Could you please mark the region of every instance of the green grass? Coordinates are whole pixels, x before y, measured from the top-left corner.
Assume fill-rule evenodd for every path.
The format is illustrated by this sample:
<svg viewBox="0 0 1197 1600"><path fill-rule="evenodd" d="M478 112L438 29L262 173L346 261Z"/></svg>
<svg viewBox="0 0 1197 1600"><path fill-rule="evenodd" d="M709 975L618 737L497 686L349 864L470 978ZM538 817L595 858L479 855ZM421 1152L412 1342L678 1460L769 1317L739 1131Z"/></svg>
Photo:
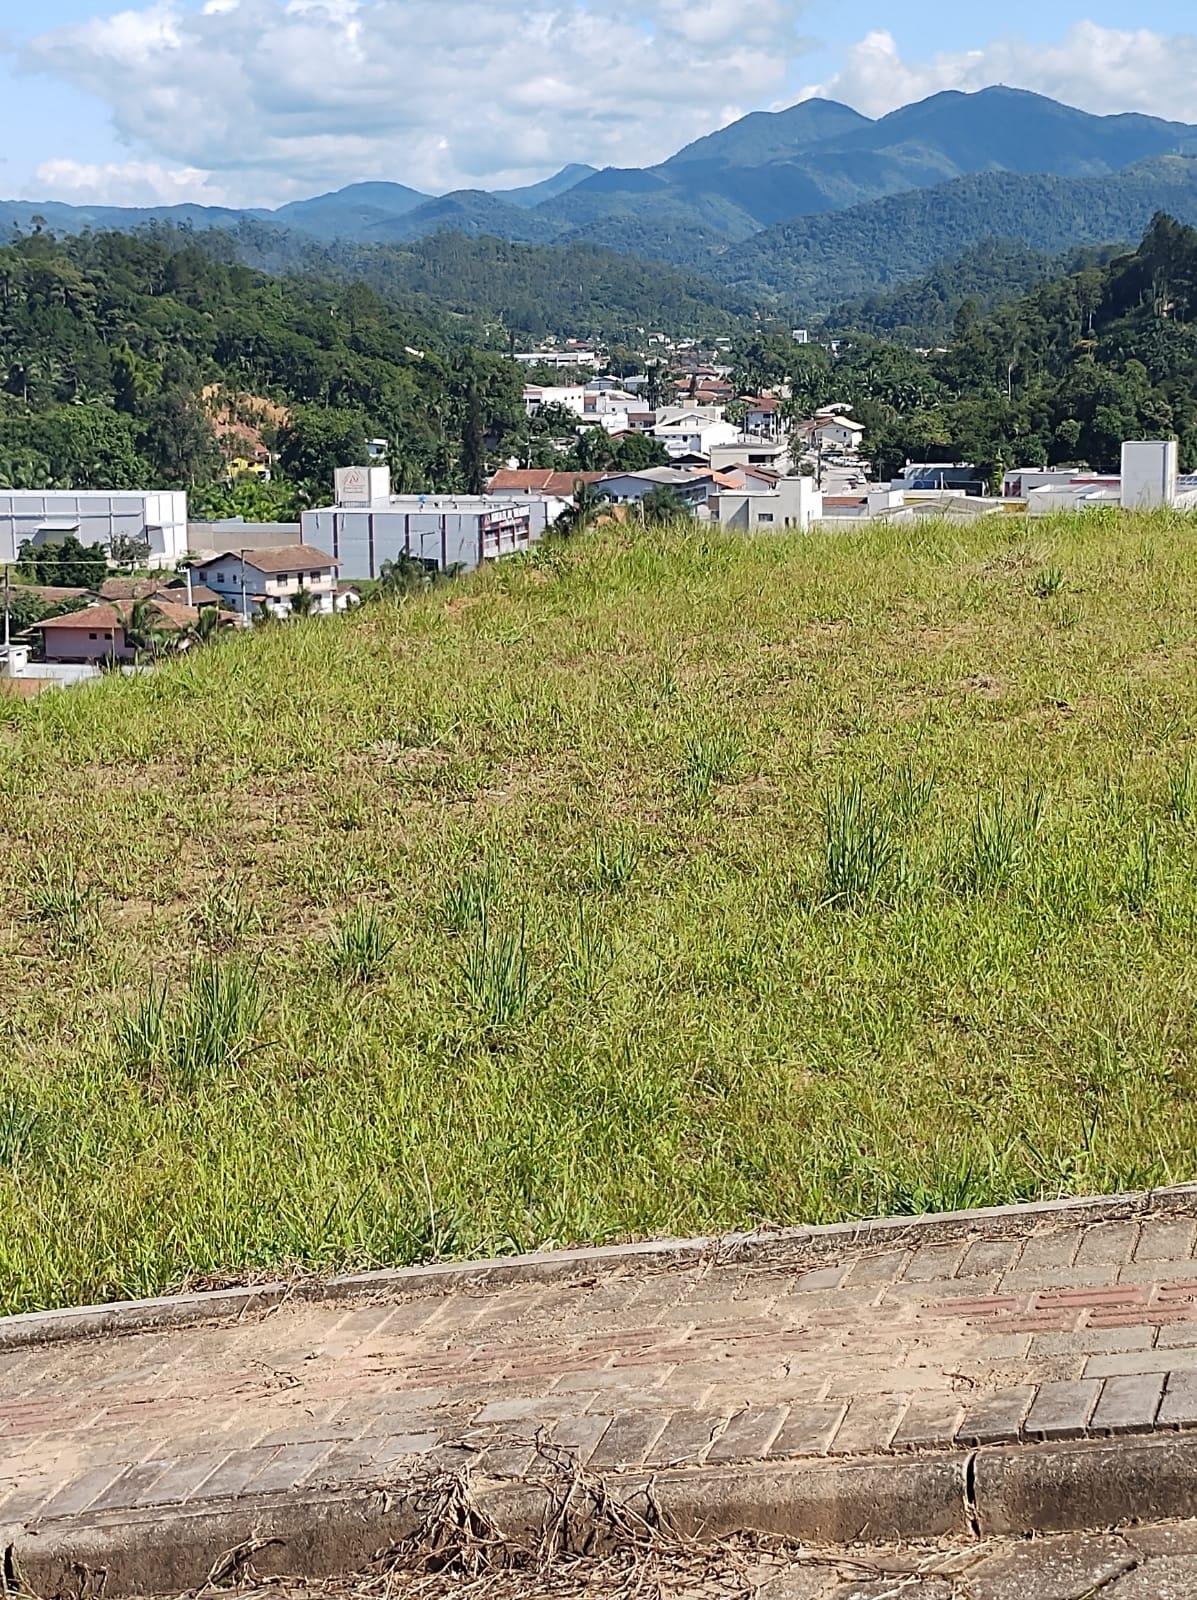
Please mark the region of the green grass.
<svg viewBox="0 0 1197 1600"><path fill-rule="evenodd" d="M1183 519L1090 516L1074 521L859 530L835 536L746 538L611 529L401 603L239 638L150 674L0 707L0 1303L8 1311L158 1291L195 1277L303 1265L330 1268L1136 1187L1197 1176L1197 644L1197 527Z"/></svg>

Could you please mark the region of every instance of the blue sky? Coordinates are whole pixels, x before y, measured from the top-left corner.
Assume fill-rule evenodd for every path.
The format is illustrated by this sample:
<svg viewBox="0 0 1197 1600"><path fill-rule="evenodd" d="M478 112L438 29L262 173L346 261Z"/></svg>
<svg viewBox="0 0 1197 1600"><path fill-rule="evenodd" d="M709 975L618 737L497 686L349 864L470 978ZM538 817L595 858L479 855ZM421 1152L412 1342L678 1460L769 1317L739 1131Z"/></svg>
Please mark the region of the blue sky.
<svg viewBox="0 0 1197 1600"><path fill-rule="evenodd" d="M39 0L0 0L0 196L120 203L191 199L212 203L269 204L363 178L389 178L432 191L529 181L568 161L624 165L651 163L703 132L751 109L778 107L811 92L836 95L872 116L945 87L977 88L996 81L1039 90L1094 111L1141 110L1197 123L1197 24L1191 0L1153 0L1136 10L1106 0L1011 0L989 10L945 0L894 0L835 8L780 0L593 0Z"/></svg>

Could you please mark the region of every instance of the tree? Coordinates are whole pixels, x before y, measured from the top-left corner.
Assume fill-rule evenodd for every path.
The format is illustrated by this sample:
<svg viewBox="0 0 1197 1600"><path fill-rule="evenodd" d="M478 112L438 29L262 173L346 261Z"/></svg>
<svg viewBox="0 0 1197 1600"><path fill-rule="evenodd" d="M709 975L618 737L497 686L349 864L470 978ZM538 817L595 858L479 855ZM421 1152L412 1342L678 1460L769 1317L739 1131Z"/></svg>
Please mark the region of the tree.
<svg viewBox="0 0 1197 1600"><path fill-rule="evenodd" d="M567 537L588 532L600 513L609 503L593 484L578 479L573 486L573 503L563 513L554 526L554 531Z"/></svg>
<svg viewBox="0 0 1197 1600"><path fill-rule="evenodd" d="M119 612L126 646L132 650L135 661L139 662L147 657L153 659L178 642L178 636L164 625L161 614L154 602L148 598L135 601Z"/></svg>
<svg viewBox="0 0 1197 1600"><path fill-rule="evenodd" d="M108 573L108 553L102 545L83 546L75 534L68 534L60 541L39 546L30 541L23 543L18 554L18 570L31 581L47 586L97 589Z"/></svg>
<svg viewBox="0 0 1197 1600"><path fill-rule="evenodd" d="M658 484L640 500L641 512L645 523L662 524L692 520L692 509L670 485Z"/></svg>
<svg viewBox="0 0 1197 1600"><path fill-rule="evenodd" d="M305 618L311 616L316 608L316 596L310 589L300 588L289 600L289 615L294 618Z"/></svg>
<svg viewBox="0 0 1197 1600"><path fill-rule="evenodd" d="M365 414L357 408L331 410L321 406L306 405L294 408L280 430L278 443L280 464L289 479L327 494L331 494L335 470L340 467L365 464L368 426Z"/></svg>
<svg viewBox="0 0 1197 1600"><path fill-rule="evenodd" d="M430 578L428 568L420 561L406 553L401 553L397 558L382 562L377 594L389 598L395 598L410 594L428 586Z"/></svg>
<svg viewBox="0 0 1197 1600"><path fill-rule="evenodd" d="M189 632L190 639L201 646L213 643L222 637L226 625L218 607L214 605L208 605L200 609L196 620Z"/></svg>

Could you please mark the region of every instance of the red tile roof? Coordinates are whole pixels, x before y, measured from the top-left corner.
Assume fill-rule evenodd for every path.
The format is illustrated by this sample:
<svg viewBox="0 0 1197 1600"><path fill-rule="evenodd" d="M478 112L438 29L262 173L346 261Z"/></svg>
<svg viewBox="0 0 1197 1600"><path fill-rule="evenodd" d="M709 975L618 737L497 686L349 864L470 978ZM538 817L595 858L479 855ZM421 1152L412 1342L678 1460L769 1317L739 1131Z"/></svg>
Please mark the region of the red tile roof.
<svg viewBox="0 0 1197 1600"><path fill-rule="evenodd" d="M292 571L309 570L326 570L340 566L338 560L317 548L300 544L256 549L245 549L244 564L265 575L285 574ZM203 572L223 560L241 558L242 552L237 549L229 548L196 565L195 570Z"/></svg>
<svg viewBox="0 0 1197 1600"><path fill-rule="evenodd" d="M512 491L545 494L567 498L572 498L575 484L580 481L589 485L596 482L605 474L597 472L565 472L546 469L499 469L488 483L488 492Z"/></svg>

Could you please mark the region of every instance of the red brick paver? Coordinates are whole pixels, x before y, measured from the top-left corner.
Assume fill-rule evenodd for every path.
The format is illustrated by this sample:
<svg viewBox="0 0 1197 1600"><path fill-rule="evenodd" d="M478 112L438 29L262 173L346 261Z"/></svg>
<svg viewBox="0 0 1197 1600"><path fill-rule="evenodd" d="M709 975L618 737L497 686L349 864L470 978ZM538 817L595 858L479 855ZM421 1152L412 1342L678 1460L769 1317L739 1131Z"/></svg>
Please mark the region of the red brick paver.
<svg viewBox="0 0 1197 1600"><path fill-rule="evenodd" d="M949 1242L845 1243L837 1255L795 1247L666 1268L615 1267L570 1280L389 1297L349 1303L297 1301L253 1315L183 1329L100 1336L0 1353L0 1531L73 1517L335 1486L394 1482L423 1464L472 1463L482 1476L515 1477L534 1467L537 1442L559 1446L602 1473L651 1468L942 1450L1197 1427L1197 1229L1185 1212L1138 1222L1048 1222L1028 1237L987 1237L982 1226Z"/></svg>

